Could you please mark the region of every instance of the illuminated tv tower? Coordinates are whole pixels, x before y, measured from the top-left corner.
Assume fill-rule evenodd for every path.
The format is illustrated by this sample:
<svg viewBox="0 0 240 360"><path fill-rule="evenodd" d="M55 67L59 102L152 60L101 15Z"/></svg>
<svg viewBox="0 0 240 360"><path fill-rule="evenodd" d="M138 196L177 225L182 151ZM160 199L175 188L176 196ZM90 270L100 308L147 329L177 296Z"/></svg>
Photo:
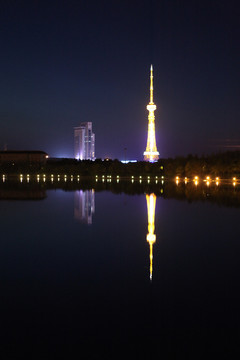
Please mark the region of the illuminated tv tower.
<svg viewBox="0 0 240 360"><path fill-rule="evenodd" d="M156 199L156 195L152 193L153 194L147 195L146 196L147 205L148 213L148 233L146 238L149 244L150 248L150 253L149 257L150 261L150 280L152 280L153 264L153 245L156 241L156 235L154 234L155 226L155 213Z"/></svg>
<svg viewBox="0 0 240 360"><path fill-rule="evenodd" d="M150 73L150 101L148 105L147 106L147 110L149 111L148 120L148 131L147 144L146 151L143 153L144 157L144 161L154 162L158 161L159 157L159 153L157 150L155 134L155 117L154 112L157 108L153 101L153 67L151 64Z"/></svg>

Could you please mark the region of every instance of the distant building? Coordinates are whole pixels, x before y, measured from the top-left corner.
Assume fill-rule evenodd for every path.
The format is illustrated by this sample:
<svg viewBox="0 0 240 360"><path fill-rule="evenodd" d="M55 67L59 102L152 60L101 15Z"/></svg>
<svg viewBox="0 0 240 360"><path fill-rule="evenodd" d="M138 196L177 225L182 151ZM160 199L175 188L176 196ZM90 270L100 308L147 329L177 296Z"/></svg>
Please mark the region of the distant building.
<svg viewBox="0 0 240 360"><path fill-rule="evenodd" d="M0 164L5 164L9 163L13 164L18 163L39 164L45 164L48 157L48 153L41 151L0 151Z"/></svg>
<svg viewBox="0 0 240 360"><path fill-rule="evenodd" d="M95 135L92 131L92 122L84 122L86 123L81 123L80 126L74 128L74 155L75 159L82 160L95 160Z"/></svg>

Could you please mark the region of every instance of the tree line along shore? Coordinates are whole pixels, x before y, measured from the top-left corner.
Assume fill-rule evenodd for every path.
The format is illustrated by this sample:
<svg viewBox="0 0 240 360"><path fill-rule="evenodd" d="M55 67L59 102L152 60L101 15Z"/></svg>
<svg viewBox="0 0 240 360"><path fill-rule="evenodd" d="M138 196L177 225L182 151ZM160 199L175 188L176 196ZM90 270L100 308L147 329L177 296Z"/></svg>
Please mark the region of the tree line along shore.
<svg viewBox="0 0 240 360"><path fill-rule="evenodd" d="M193 155L189 155L185 157L179 157L165 159L161 159L157 162L151 163L143 161L123 163L118 160L104 159L106 160L96 159L95 161L85 160L78 160L66 158L60 159L48 159L45 164L25 163L4 163L0 164L0 170L2 174L20 175L20 173L38 174L68 174L86 176L117 175L125 177L132 176L163 176L170 179L176 176L190 178L195 176L204 177L208 176L213 177L218 177L227 179L233 176L240 177L240 151L229 151L227 152L201 156Z"/></svg>

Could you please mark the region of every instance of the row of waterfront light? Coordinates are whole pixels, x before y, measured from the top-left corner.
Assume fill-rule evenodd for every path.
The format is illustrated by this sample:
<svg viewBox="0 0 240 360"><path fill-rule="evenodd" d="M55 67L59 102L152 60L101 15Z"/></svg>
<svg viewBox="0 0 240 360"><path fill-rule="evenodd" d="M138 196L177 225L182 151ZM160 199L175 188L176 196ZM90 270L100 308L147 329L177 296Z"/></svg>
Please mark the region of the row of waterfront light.
<svg viewBox="0 0 240 360"><path fill-rule="evenodd" d="M118 184L120 180L120 176L119 175L115 176L109 175L100 175L102 176L97 175L95 176L95 180L96 182L100 181L105 182L110 182L115 179ZM146 182L149 183L154 180L156 184L161 180L161 184L164 184L164 178L162 175L160 178L157 176L150 178L152 177L148 176L144 178L148 181ZM136 181L140 182L141 184L144 179L143 178L143 176L133 176L133 175L129 177L132 183L133 183Z"/></svg>
<svg viewBox="0 0 240 360"><path fill-rule="evenodd" d="M20 182L22 182L25 180L28 182L30 182L30 177L32 181L33 180L37 180L37 182L44 181L42 182L46 182L47 179L47 175L45 174L39 175L41 174L34 175L36 176L27 174L26 175L20 174L19 177ZM50 178L51 182L55 181L53 180L61 181L59 180L63 180L66 182L69 178L72 182L74 180L74 176L73 175L67 176L69 175L55 175L51 174L48 178ZM3 174L2 177L2 181L5 182L7 178L7 175ZM75 176L75 180L79 181L80 179L80 175L76 175L78 176Z"/></svg>
<svg viewBox="0 0 240 360"><path fill-rule="evenodd" d="M204 180L203 178L203 182L205 182L208 187L212 181L213 182L218 186L220 183L220 178L218 177L214 178L216 179L211 179L210 175L209 177L208 175ZM187 177L185 177L182 179L178 176L177 175L175 179L177 186L181 180L183 180L185 184L186 184L191 181L191 179ZM196 186L199 184L200 180L198 176L195 176L192 180ZM233 186L237 186L236 185L238 181L238 180L235 176L234 178L233 176L232 181Z"/></svg>
<svg viewBox="0 0 240 360"><path fill-rule="evenodd" d="M50 174L52 175L40 174L35 175L25 174L26 175L20 174L19 177L20 182L27 181L25 182L30 182L30 179L34 181L35 179L38 182L42 181L45 182L50 179L51 182L64 180L66 182L70 180L71 181L80 181L80 175L69 175L65 174L63 175L57 174L59 175ZM164 184L164 178L163 176L159 177L158 176L152 177L148 176L144 177L140 175L141 176L135 176L131 175L133 176L128 177L131 181L133 184L136 180L137 181L142 184L142 181L146 181L149 183L154 180L156 184L161 180L161 184ZM99 180L103 182L110 182L116 180L116 182L118 182L122 179L126 180L126 178L124 177L121 178L118 174L117 176L107 175L96 175L95 177L95 181L98 182ZM2 181L5 182L7 178L7 174L3 174L2 177Z"/></svg>
<svg viewBox="0 0 240 360"><path fill-rule="evenodd" d="M25 174L26 175L20 174L19 177L20 182L26 181L30 183L30 179L38 182L42 181L45 182L50 179L51 182L64 180L64 182L71 181L75 181L80 182L80 175L69 175L65 174L63 175L57 174L59 175L50 174L52 175L40 174L35 175ZM157 176L137 176L131 175L133 176L128 177L132 183L137 182L142 183L143 181L147 181L147 183L154 182L157 184L159 181L163 186L164 182L164 176L159 177ZM115 180L117 183L122 179L126 180L126 177L120 177L119 175L115 176L109 175L95 175L95 181L107 182L111 182ZM193 181L196 186L201 182L198 176L196 176L191 179L187 177L181 178L179 176L175 176L175 181L177 185L182 181L186 184ZM208 176L201 181L205 182L208 187L212 181L218 186L220 183L220 178L216 176L215 180L210 178L212 177ZM233 176L232 181L234 187L240 180ZM2 181L5 182L7 178L7 174L2 174Z"/></svg>

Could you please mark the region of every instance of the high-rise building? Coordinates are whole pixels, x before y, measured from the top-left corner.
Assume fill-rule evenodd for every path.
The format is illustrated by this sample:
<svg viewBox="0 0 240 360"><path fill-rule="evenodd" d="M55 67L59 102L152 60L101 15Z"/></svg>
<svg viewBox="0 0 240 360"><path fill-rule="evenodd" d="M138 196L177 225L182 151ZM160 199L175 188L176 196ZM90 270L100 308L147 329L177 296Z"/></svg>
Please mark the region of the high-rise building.
<svg viewBox="0 0 240 360"><path fill-rule="evenodd" d="M74 155L75 159L82 160L95 160L95 135L92 131L92 122L85 122L80 124L80 126L74 128Z"/></svg>
<svg viewBox="0 0 240 360"><path fill-rule="evenodd" d="M155 132L155 117L154 112L157 108L153 100L153 67L151 64L150 73L150 101L148 105L147 106L147 110L149 111L148 120L148 133L146 150L143 155L144 155L144 160L147 161L152 162L156 162L159 158L159 153L157 150Z"/></svg>

